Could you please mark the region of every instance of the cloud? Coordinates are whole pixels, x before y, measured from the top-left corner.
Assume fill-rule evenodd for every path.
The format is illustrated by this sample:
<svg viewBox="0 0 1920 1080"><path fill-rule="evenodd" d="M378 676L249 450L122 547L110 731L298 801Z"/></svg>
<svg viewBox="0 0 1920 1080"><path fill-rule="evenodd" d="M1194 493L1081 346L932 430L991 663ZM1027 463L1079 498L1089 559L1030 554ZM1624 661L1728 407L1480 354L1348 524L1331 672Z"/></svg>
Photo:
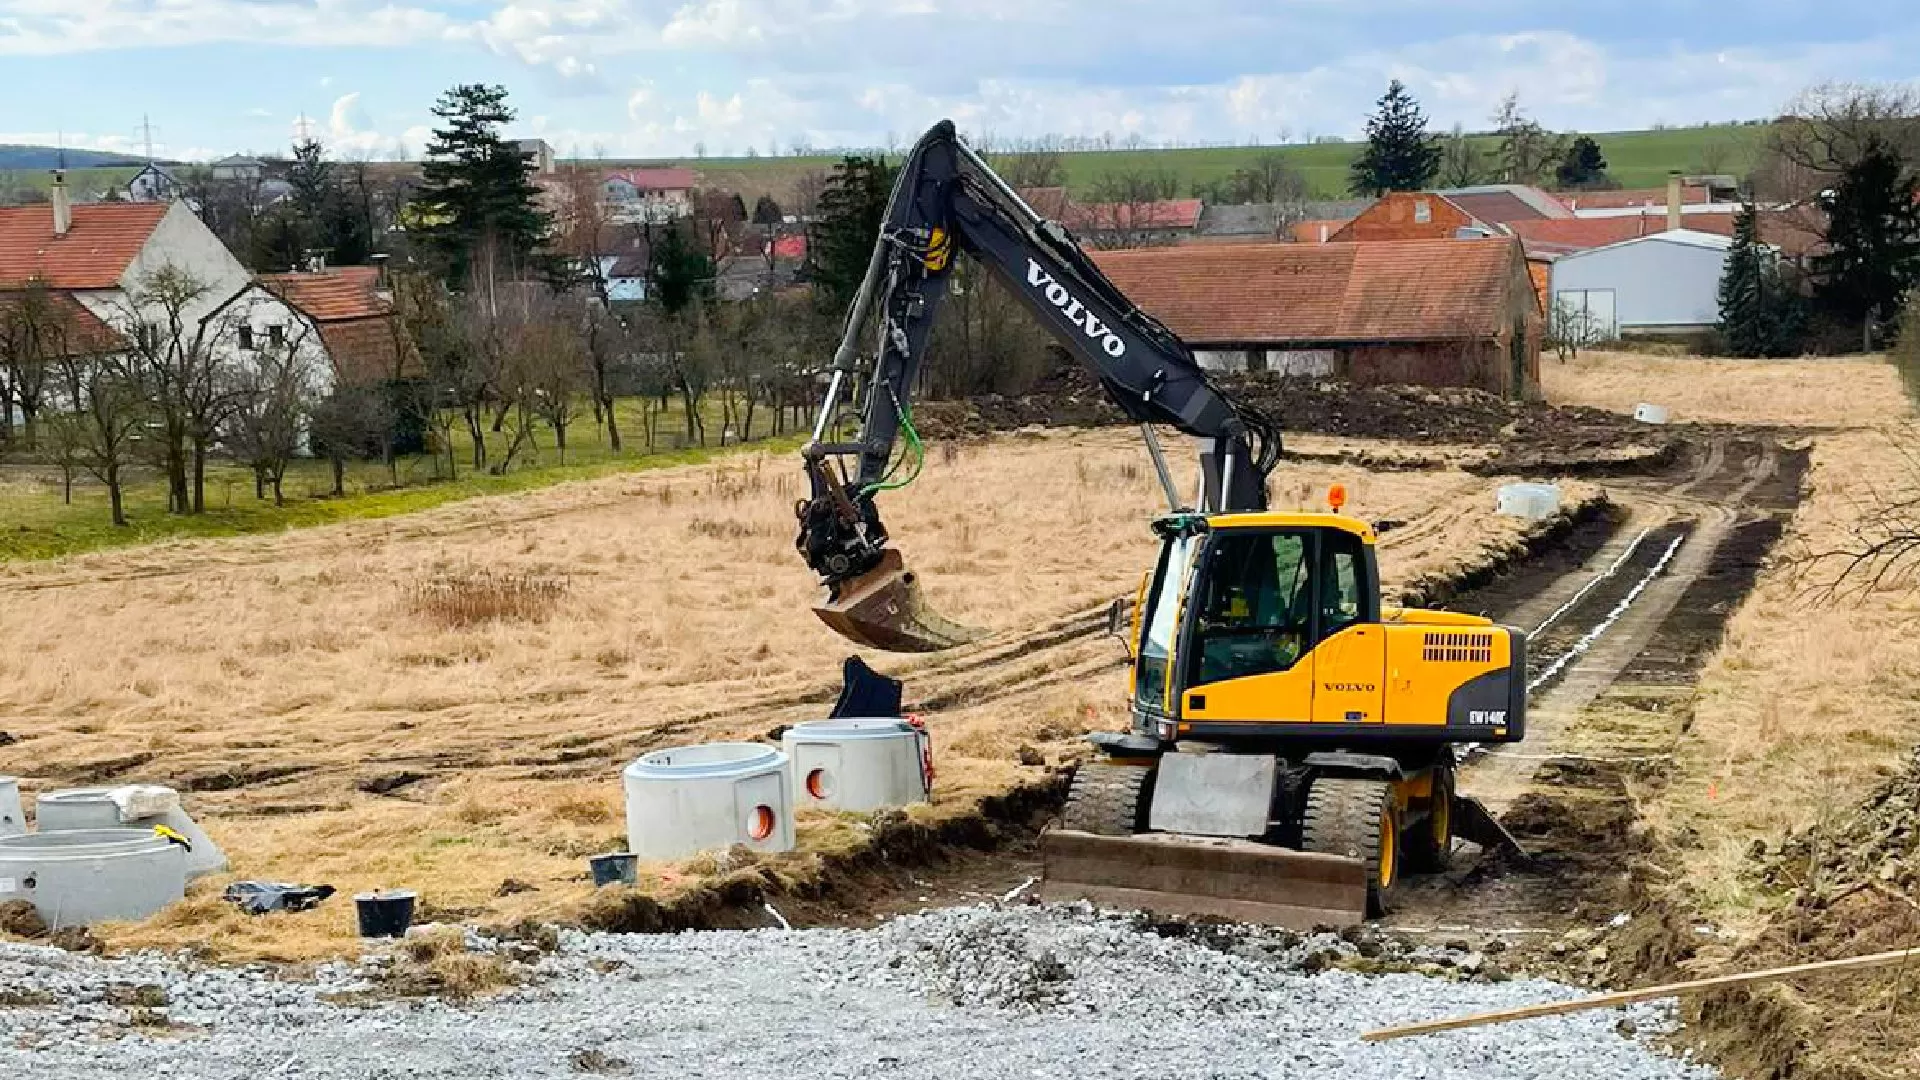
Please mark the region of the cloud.
<svg viewBox="0 0 1920 1080"><path fill-rule="evenodd" d="M298 4L261 0L88 0L0 0L0 55L48 55L213 43L270 41L309 46L361 47L406 45L458 36L458 26L448 14L395 0L303 0Z"/></svg>
<svg viewBox="0 0 1920 1080"><path fill-rule="evenodd" d="M392 158L407 152L419 153L430 136L430 129L424 125L411 126L396 134L377 129L362 102L361 91L351 91L334 100L326 122L323 141L333 158L346 160Z"/></svg>

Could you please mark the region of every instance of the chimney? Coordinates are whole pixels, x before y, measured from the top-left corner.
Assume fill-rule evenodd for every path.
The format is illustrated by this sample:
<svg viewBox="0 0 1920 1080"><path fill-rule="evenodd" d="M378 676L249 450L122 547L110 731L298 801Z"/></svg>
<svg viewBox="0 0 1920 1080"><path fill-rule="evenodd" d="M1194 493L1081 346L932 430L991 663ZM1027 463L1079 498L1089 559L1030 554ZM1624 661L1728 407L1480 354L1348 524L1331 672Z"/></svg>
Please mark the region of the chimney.
<svg viewBox="0 0 1920 1080"><path fill-rule="evenodd" d="M1672 231L1682 229L1682 185L1681 174L1677 171L1670 171L1668 175L1667 190L1667 230Z"/></svg>
<svg viewBox="0 0 1920 1080"><path fill-rule="evenodd" d="M55 236L63 237L69 233L72 222L72 209L68 191L64 179L64 170L54 170L50 196Z"/></svg>
<svg viewBox="0 0 1920 1080"><path fill-rule="evenodd" d="M1323 222L1318 226L1319 242L1324 243L1328 242L1329 236L1329 225Z"/></svg>
<svg viewBox="0 0 1920 1080"><path fill-rule="evenodd" d="M383 298L390 299L392 286L389 275L389 255L385 253L376 253L369 256L376 270L376 277L374 287L375 293Z"/></svg>

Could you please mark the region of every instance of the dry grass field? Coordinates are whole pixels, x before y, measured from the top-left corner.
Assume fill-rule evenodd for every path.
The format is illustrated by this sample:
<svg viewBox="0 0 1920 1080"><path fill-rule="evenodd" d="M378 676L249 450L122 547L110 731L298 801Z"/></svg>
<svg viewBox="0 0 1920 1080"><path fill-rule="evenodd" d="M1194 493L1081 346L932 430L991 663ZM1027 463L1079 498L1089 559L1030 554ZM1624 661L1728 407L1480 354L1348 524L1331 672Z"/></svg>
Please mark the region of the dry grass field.
<svg viewBox="0 0 1920 1080"><path fill-rule="evenodd" d="M176 784L245 877L325 882L348 892L384 885L421 889L429 917L509 918L564 915L588 897L584 857L624 846L618 767L649 748L763 733L825 711L849 648L808 614L814 587L791 547L792 509L802 481L791 457L759 455L456 504L406 517L232 540L173 543L8 568L0 574L0 636L17 645L0 656L0 725L19 740L0 748L0 771L22 775L28 788L139 779ZM929 710L941 767L939 813L1041 772L1016 763L1022 746L1056 760L1091 726L1119 726L1124 674L1116 642L1092 639L1024 657L1019 635L1129 591L1153 549L1145 524L1158 490L1133 435L1110 431L1006 438L935 450L919 483L887 500L890 529L936 605L953 618L1005 633L971 652L997 655L971 672L951 672L952 658L878 658ZM1352 513L1407 522L1382 538L1382 567L1391 585L1439 571L1518 538L1520 524L1491 515L1493 480L1452 472L1365 473L1337 465L1290 466L1275 495L1281 505L1312 506L1334 479L1348 483ZM217 882L184 906L108 939L234 956L313 957L352 949L351 904L337 901L309 914L248 920L216 900ZM650 867L648 883L665 890L712 866ZM845 822L802 821L812 845L844 841Z"/></svg>
<svg viewBox="0 0 1920 1080"><path fill-rule="evenodd" d="M1582 405L1629 413L1642 401L1668 406L1673 422L1717 422L1779 426L1846 427L1896 420L1909 413L1896 369L1876 357L1758 360L1659 356L1636 353L1587 352L1568 362L1544 355L1540 364L1547 399L1558 405Z"/></svg>
<svg viewBox="0 0 1920 1080"><path fill-rule="evenodd" d="M1629 409L1636 400L1670 404L1675 418L1815 427L1804 497L1755 588L1729 621L1725 639L1702 673L1691 724L1681 740L1671 784L1646 808L1652 821L1687 850L1691 889L1709 914L1732 925L1750 925L1765 913L1750 851L1756 841L1776 843L1788 833L1825 825L1848 813L1920 740L1920 640L1911 631L1920 616L1920 592L1911 573L1872 583L1858 577L1836 592L1826 588L1844 563L1821 556L1859 546L1858 537L1888 506L1920 500L1920 472L1910 451L1920 430L1895 368L1876 359L1752 361L1589 354L1570 364L1542 363L1554 402Z"/></svg>

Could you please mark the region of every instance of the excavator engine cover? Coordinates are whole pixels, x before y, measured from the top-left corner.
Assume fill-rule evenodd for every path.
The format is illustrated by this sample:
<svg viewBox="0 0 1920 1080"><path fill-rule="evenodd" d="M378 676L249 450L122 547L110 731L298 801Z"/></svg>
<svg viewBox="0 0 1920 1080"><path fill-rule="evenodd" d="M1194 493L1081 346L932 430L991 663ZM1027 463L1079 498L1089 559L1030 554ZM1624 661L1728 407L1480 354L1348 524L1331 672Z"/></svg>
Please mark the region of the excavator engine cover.
<svg viewBox="0 0 1920 1080"><path fill-rule="evenodd" d="M982 638L983 632L957 624L933 612L924 602L915 575L907 571L899 553L889 547L871 570L830 587L828 598L813 610L831 629L857 644L889 652L934 652L957 647Z"/></svg>
<svg viewBox="0 0 1920 1080"><path fill-rule="evenodd" d="M1369 868L1358 859L1294 850L1246 840L1153 833L1118 837L1056 828L1043 835L1044 876L1040 896L1049 901L1084 899L1105 907L1175 916L1205 916L1275 925L1299 931L1358 924L1365 920Z"/></svg>

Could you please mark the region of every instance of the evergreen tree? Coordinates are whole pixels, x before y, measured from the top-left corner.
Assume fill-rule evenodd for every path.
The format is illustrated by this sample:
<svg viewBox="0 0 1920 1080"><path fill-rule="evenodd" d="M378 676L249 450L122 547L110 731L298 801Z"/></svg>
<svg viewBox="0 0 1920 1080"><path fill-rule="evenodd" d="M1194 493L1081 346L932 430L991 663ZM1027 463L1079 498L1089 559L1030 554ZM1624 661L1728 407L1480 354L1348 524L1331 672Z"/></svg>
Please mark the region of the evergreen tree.
<svg viewBox="0 0 1920 1080"><path fill-rule="evenodd" d="M1568 190L1592 190L1606 187L1611 181L1607 174L1607 164L1596 141L1588 136L1583 135L1575 137L1555 171L1558 187Z"/></svg>
<svg viewBox="0 0 1920 1080"><path fill-rule="evenodd" d="M1916 181L1899 151L1876 134L1869 134L1859 157L1845 169L1836 187L1821 196L1828 219L1826 252L1813 258L1816 302L1825 314L1844 325L1861 326L1863 349L1871 350L1884 322L1894 316L1906 291L1920 279L1920 206L1916 206Z"/></svg>
<svg viewBox="0 0 1920 1080"><path fill-rule="evenodd" d="M759 225L777 225L783 221L784 215L781 208L771 195L762 194L757 200L752 213L752 223Z"/></svg>
<svg viewBox="0 0 1920 1080"><path fill-rule="evenodd" d="M884 218L895 172L883 159L849 156L836 166L820 195L818 214L809 228L808 250L809 272L816 285L816 296L831 310L845 310L851 303L860 286Z"/></svg>
<svg viewBox="0 0 1920 1080"><path fill-rule="evenodd" d="M476 252L486 245L494 272L529 265L549 230L549 217L537 204L538 190L530 179L530 158L500 134L501 128L515 118L503 87L468 83L445 92L432 111L445 125L435 128L427 149L421 187L411 206L417 224L409 229L426 251L437 257L446 280L456 285L464 284Z"/></svg>
<svg viewBox="0 0 1920 1080"><path fill-rule="evenodd" d="M1803 326L1803 306L1798 292L1783 280L1774 252L1760 240L1757 209L1750 202L1735 213L1733 238L1719 287L1720 335L1729 354L1742 357L1769 357L1793 355L1800 351Z"/></svg>
<svg viewBox="0 0 1920 1080"><path fill-rule="evenodd" d="M668 316L679 316L698 301L709 299L713 295L716 275L713 260L677 226L668 226L656 233L652 246L650 277L655 301Z"/></svg>
<svg viewBox="0 0 1920 1080"><path fill-rule="evenodd" d="M1366 126L1368 145L1351 167L1350 193L1361 196L1377 196L1390 191L1412 191L1425 189L1439 170L1443 151L1426 132L1426 120L1418 104L1397 78L1380 99Z"/></svg>

